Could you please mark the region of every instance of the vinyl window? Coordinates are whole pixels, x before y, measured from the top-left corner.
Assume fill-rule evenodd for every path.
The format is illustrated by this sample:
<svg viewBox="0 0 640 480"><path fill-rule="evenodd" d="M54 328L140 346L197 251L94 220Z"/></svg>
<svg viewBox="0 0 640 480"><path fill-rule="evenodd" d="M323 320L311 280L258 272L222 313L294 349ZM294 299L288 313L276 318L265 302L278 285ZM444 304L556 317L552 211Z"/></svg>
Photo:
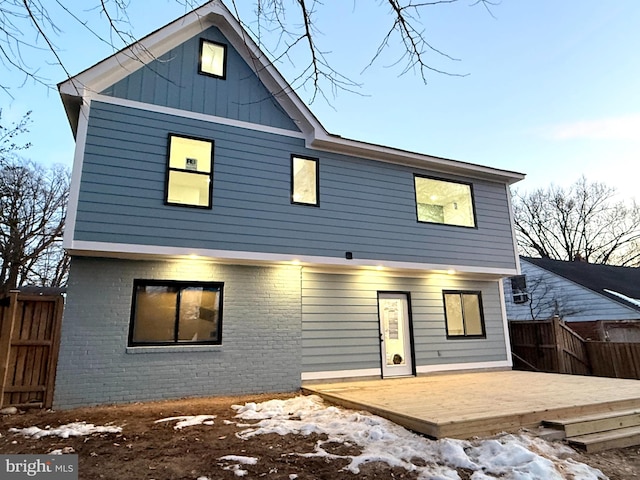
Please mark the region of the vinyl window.
<svg viewBox="0 0 640 480"><path fill-rule="evenodd" d="M222 79L226 79L226 65L227 49L226 45L203 39L200 40L199 73L210 76Z"/></svg>
<svg viewBox="0 0 640 480"><path fill-rule="evenodd" d="M443 296L445 312L446 334L448 338L486 338L481 292L471 291L443 291Z"/></svg>
<svg viewBox="0 0 640 480"><path fill-rule="evenodd" d="M470 227L476 227L473 197L472 185L464 183L416 175L414 176L417 216L417 220L421 222Z"/></svg>
<svg viewBox="0 0 640 480"><path fill-rule="evenodd" d="M315 206L319 206L319 189L318 166L318 159L292 155L291 158L291 203L298 204Z"/></svg>
<svg viewBox="0 0 640 480"><path fill-rule="evenodd" d="M135 280L134 284L129 339L129 346L200 344L220 344L222 329L222 308L223 284L216 282L195 282L144 280Z"/></svg>
<svg viewBox="0 0 640 480"><path fill-rule="evenodd" d="M202 208L211 208L212 204L213 145L213 141L169 134L168 161L165 203L172 205L181 205Z"/></svg>

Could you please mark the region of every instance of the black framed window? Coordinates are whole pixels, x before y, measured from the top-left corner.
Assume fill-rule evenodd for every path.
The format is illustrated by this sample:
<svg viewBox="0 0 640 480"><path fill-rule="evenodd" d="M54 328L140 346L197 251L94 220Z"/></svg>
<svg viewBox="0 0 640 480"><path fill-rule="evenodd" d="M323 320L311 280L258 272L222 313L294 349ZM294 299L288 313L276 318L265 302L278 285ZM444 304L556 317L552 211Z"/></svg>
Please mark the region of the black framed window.
<svg viewBox="0 0 640 480"><path fill-rule="evenodd" d="M227 45L203 39L200 39L200 49L198 73L222 79L226 78Z"/></svg>
<svg viewBox="0 0 640 480"><path fill-rule="evenodd" d="M473 189L471 184L424 176L415 174L414 179L416 202L417 218L419 222L442 224L476 228L475 211L473 196Z"/></svg>
<svg viewBox="0 0 640 480"><path fill-rule="evenodd" d="M200 208L211 208L212 202L213 158L214 144L212 140L170 134L168 144L168 159L165 202L169 205L179 205Z"/></svg>
<svg viewBox="0 0 640 480"><path fill-rule="evenodd" d="M486 338L481 292L477 291L443 291L443 296L445 312L446 333L448 338Z"/></svg>
<svg viewBox="0 0 640 480"><path fill-rule="evenodd" d="M129 337L129 346L200 344L221 344L222 326L223 282L195 282L135 279L134 282L132 308Z"/></svg>
<svg viewBox="0 0 640 480"><path fill-rule="evenodd" d="M305 156L291 155L291 203L304 205L319 206L319 189L318 158L304 157Z"/></svg>

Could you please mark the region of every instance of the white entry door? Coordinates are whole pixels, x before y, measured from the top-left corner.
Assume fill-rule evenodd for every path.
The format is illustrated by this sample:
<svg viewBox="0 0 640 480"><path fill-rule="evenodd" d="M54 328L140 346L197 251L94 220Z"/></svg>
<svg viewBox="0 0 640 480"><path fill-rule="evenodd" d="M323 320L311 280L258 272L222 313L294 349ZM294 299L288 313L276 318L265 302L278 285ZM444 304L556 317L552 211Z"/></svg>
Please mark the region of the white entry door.
<svg viewBox="0 0 640 480"><path fill-rule="evenodd" d="M381 353L382 357L382 377L405 376L414 374L412 355L408 297L406 293L400 293L378 292L378 306L380 325Z"/></svg>

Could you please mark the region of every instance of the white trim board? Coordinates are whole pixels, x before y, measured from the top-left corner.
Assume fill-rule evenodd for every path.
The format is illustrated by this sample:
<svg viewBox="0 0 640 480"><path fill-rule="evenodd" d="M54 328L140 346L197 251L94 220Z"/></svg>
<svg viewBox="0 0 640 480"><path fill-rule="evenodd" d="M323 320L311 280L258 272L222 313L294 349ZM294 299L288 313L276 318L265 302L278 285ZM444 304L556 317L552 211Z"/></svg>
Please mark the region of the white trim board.
<svg viewBox="0 0 640 480"><path fill-rule="evenodd" d="M292 264L304 267L313 266L320 266L339 269L349 268L376 269L381 266L385 269L403 271L435 271L442 273L451 267L457 273L492 275L498 277L511 276L515 274L515 270L507 268L494 268L460 265L452 265L359 259L348 260L341 257L305 256L290 254L280 254L245 251L237 251L158 246L154 245L126 244L73 240L64 246L69 254L80 256L107 257L130 259L154 259L158 260L167 259L196 258L201 260L221 263L272 264Z"/></svg>
<svg viewBox="0 0 640 480"><path fill-rule="evenodd" d="M158 113L204 121L212 123L236 127L278 135L296 138L305 139L305 135L302 132L263 125L222 117L183 110L175 108L151 104L99 94L95 94L88 97L93 101Z"/></svg>
<svg viewBox="0 0 640 480"><path fill-rule="evenodd" d="M329 134L276 68L222 2L214 0L198 8L102 61L60 84L59 89L68 112L74 112L72 104L85 97L101 91L142 67L143 62L149 62L211 26L217 27L250 67L304 134L307 147L393 163L401 163L426 169L506 183L514 183L524 178L524 174L465 162L437 157L345 138ZM70 121L73 126L75 113L71 113Z"/></svg>
<svg viewBox="0 0 640 480"><path fill-rule="evenodd" d="M433 365L419 366L416 369L418 374L472 370L479 370L511 368L512 364L510 360L483 362L467 363L460 363ZM353 378L362 377L377 376L381 377L381 368L374 369L345 370L333 371L311 372L302 372L300 380L305 381Z"/></svg>

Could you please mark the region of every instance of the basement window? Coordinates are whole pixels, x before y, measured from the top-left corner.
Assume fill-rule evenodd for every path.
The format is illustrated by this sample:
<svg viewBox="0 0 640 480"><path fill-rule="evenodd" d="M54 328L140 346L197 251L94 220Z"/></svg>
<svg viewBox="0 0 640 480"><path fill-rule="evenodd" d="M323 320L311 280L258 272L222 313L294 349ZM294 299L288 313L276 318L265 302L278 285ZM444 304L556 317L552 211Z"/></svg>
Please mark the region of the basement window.
<svg viewBox="0 0 640 480"><path fill-rule="evenodd" d="M472 185L470 184L416 175L414 176L417 216L418 222L432 223L476 228L474 209Z"/></svg>
<svg viewBox="0 0 640 480"><path fill-rule="evenodd" d="M486 338L481 292L477 291L443 291L443 295L445 311L446 334L448 338Z"/></svg>
<svg viewBox="0 0 640 480"><path fill-rule="evenodd" d="M146 280L135 279L134 284L132 310L128 346L212 344L217 345L221 344L223 282L197 282Z"/></svg>
<svg viewBox="0 0 640 480"><path fill-rule="evenodd" d="M223 44L218 43L203 39L201 39L200 42L199 73L210 76L222 79L226 79L226 68L227 46Z"/></svg>
<svg viewBox="0 0 640 480"><path fill-rule="evenodd" d="M188 206L200 208L212 208L213 141L203 139L181 136L171 134L169 137L168 168L166 182L166 204Z"/></svg>

